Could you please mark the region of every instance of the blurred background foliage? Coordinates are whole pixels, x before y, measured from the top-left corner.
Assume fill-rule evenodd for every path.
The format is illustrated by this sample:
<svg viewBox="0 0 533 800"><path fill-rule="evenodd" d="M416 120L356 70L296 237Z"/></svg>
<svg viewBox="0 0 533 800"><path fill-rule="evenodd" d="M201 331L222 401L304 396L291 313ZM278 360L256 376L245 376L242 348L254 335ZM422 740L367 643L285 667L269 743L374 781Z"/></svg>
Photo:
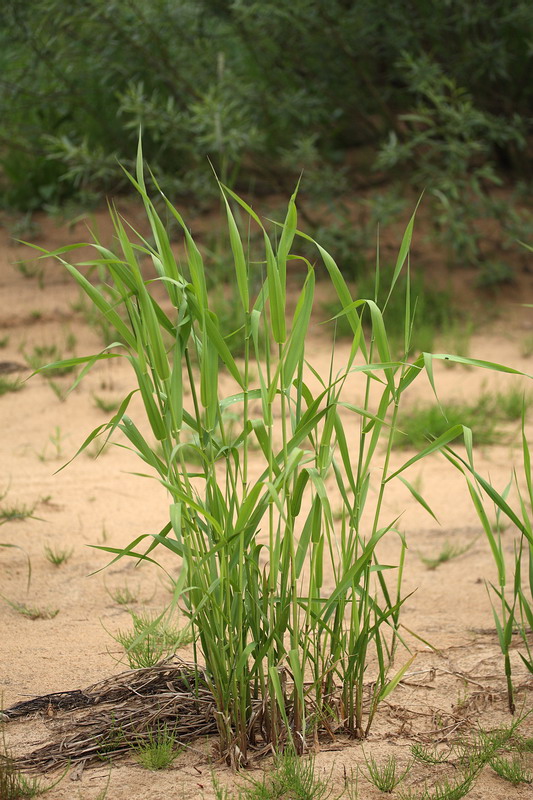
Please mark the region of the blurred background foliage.
<svg viewBox="0 0 533 800"><path fill-rule="evenodd" d="M529 239L533 225L523 201L530 189L533 116L533 6L529 0L393 0L80 0L3 0L0 12L0 167L4 207L26 211L56 208L72 198L86 207L127 187L121 165L130 167L140 128L147 161L168 193L206 209L217 192L207 158L224 181L239 191L256 195L291 192L302 170L306 222L315 228L322 224L324 207L332 211L326 230L346 252L346 270L356 275L360 266L356 253L373 242L375 224L402 210L406 186L418 193L425 189L435 237L445 246L451 262L479 266L480 284L488 285L510 279L505 263L484 251L478 221L490 219L497 227L500 252L517 239ZM367 203L359 226L354 226L347 198L378 187L379 195ZM516 203L496 192L500 184L515 191Z"/></svg>

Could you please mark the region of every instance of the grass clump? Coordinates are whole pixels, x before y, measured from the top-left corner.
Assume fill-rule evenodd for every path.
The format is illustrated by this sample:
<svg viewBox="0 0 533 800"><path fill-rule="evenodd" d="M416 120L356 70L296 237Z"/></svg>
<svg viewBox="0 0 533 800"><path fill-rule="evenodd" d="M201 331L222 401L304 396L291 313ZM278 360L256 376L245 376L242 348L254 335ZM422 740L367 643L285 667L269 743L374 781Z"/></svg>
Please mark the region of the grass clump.
<svg viewBox="0 0 533 800"><path fill-rule="evenodd" d="M452 426L435 442L424 441L420 451L393 469L391 457L404 393L424 370L432 356L410 359L415 310L405 275L414 221L409 222L380 308L383 273L368 296L354 298L332 255L314 241L352 333L352 347L339 367L333 345L328 370L319 376L306 349L314 304L315 268L304 258L297 304L288 303L287 263L297 258L299 237L296 193L289 201L285 218L273 238L253 209L226 186L220 187L232 257L233 279L237 300L231 332L243 329L243 358L236 363L225 324L209 290L204 259L183 217L161 191L154 202L145 187L142 152L139 146L136 176L129 176L142 199L151 229L151 238L135 233L112 208L115 252L95 242L96 257L75 265L66 260L76 245L59 248L56 255L124 346L75 360L86 367L111 358L124 358L133 370L146 419L139 425L129 416L130 392L110 421L88 434L79 453L119 432L169 494L168 518L160 532L140 535L126 547L98 546L112 557L155 561L156 547L175 555L179 570L173 600L189 622L196 661L214 699L221 754L234 768L247 764L250 742L262 740L276 751L291 747L300 755L329 715L353 738L367 737L380 704L396 687L413 659L397 660L402 592L402 568L393 574L379 564L378 551L382 537L399 536L395 521L386 516L388 487L402 472L464 433L462 423ZM182 643L160 629L160 620L132 614L133 631L118 635L132 666L150 665ZM237 206L257 229L263 245L261 284L257 290L257 271L240 236L233 210ZM395 294L402 297L404 357L396 361L386 322ZM180 228L186 258L178 264L158 208L162 205ZM331 476L343 501L338 525L328 499ZM105 259L106 288L88 280L85 273L101 268ZM378 670L368 695L365 681L369 657L375 657ZM148 255L158 280L145 279L141 267ZM358 433L354 441L345 423L346 415L353 415ZM153 290L155 282L167 294L162 304ZM187 447L196 450L196 463L187 461ZM334 588L325 585L324 574L334 575ZM259 466L249 467L252 449ZM411 494L428 509L418 491ZM254 708L262 708L260 727Z"/></svg>
<svg viewBox="0 0 533 800"><path fill-rule="evenodd" d="M134 593L126 583L123 587L118 587L113 590L105 589L111 598L117 605L128 606L139 602L139 589Z"/></svg>
<svg viewBox="0 0 533 800"><path fill-rule="evenodd" d="M486 391L473 403L456 401L428 406L417 406L407 412L402 412L399 417L398 430L394 439L394 447L421 447L431 438L437 438L453 426L463 425L471 429L476 443L486 445L495 444L502 441L503 433L497 424L519 420L523 407L531 404L531 398L519 390L511 389L507 391L491 393Z"/></svg>
<svg viewBox="0 0 533 800"><path fill-rule="evenodd" d="M16 762L4 748L4 753L0 754L0 796L1 800L21 800L24 798L32 798L47 792L52 786L43 786L41 782L35 777L29 778L22 774L17 767Z"/></svg>
<svg viewBox="0 0 533 800"><path fill-rule="evenodd" d="M460 800L468 794L473 786L476 774L468 774L465 776L460 776L454 780L443 778L435 782L431 791L426 787L421 791L410 789L401 791L399 795L400 800Z"/></svg>
<svg viewBox="0 0 533 800"><path fill-rule="evenodd" d="M45 545L44 552L46 559L55 566L58 567L66 563L71 557L73 553L73 548L67 549L56 548Z"/></svg>
<svg viewBox="0 0 533 800"><path fill-rule="evenodd" d="M415 760L424 763L433 765L445 763L449 760L451 754L451 750L444 752L440 752L434 747L432 748L426 747L420 744L416 744L411 746L411 752Z"/></svg>
<svg viewBox="0 0 533 800"><path fill-rule="evenodd" d="M456 329L459 313L453 306L450 292L428 287L420 274L414 273L409 280L415 322L410 342L410 352L432 352L435 336ZM395 292L388 298L388 291L393 274L393 269L383 269L377 294L373 273L366 269L357 281L357 296L374 299L383 311L383 317L386 324L390 350L394 354L403 353L405 321L405 294L408 280L406 276L399 277ZM351 336L353 332L345 315L341 315L328 325L333 326L337 337L345 338ZM334 318L342 311L342 306L336 301L322 305L329 317ZM366 329L371 330L371 319L366 314L363 319Z"/></svg>
<svg viewBox="0 0 533 800"><path fill-rule="evenodd" d="M147 614L137 614L133 611L129 611L132 623L132 629L127 631L119 631L112 636L124 649L130 668L134 669L153 666L193 640L190 628L178 629L164 615L154 616Z"/></svg>
<svg viewBox="0 0 533 800"><path fill-rule="evenodd" d="M100 396L102 395L93 394L94 406L105 413L116 412L120 405L120 400L111 399Z"/></svg>
<svg viewBox="0 0 533 800"><path fill-rule="evenodd" d="M165 724L153 731L148 732L138 743L134 748L135 758L144 768L155 771L169 768L182 751L174 734L169 726Z"/></svg>
<svg viewBox="0 0 533 800"><path fill-rule="evenodd" d="M267 774L262 781L250 781L250 785L239 793L239 800L281 800L285 798L294 798L298 800L326 800L333 794L329 778L318 778L315 771L315 759L311 757L300 757L289 749L285 752L275 757L272 771Z"/></svg>
<svg viewBox="0 0 533 800"><path fill-rule="evenodd" d="M2 375L0 375L0 396L4 395L11 392L15 392L19 391L23 388L24 384L20 379L16 378L12 379Z"/></svg>
<svg viewBox="0 0 533 800"><path fill-rule="evenodd" d="M392 793L395 788L401 783L410 771L414 763L412 760L401 773L398 769L397 757L393 756L389 756L384 762L380 764L371 756L367 758L365 753L365 759L368 771L367 780L377 787L381 791L385 793Z"/></svg>
<svg viewBox="0 0 533 800"><path fill-rule="evenodd" d="M23 504L20 505L16 504L14 505L7 505L0 508L0 525L4 523L15 521L19 521L30 518L33 518L33 513L35 509L36 505L30 506Z"/></svg>
<svg viewBox="0 0 533 800"><path fill-rule="evenodd" d="M45 375L47 378L60 377L70 374L75 370L75 365L64 360L63 355L57 345L53 344L49 345L35 345L31 352L22 352L27 363L33 370L38 371L46 368Z"/></svg>
<svg viewBox="0 0 533 800"><path fill-rule="evenodd" d="M521 783L525 783L529 784L533 782L533 772L524 765L523 760L516 756L510 759L500 756L498 756L490 760L490 766L499 776L515 785L519 785Z"/></svg>
<svg viewBox="0 0 533 800"><path fill-rule="evenodd" d="M423 556L419 554L420 559L428 569L433 570L443 563L445 563L462 555L469 551L473 546L476 540L475 538L474 540L465 545L455 545L447 541L445 542L437 556L432 558Z"/></svg>
<svg viewBox="0 0 533 800"><path fill-rule="evenodd" d="M4 599L13 610L25 617L32 620L49 620L55 618L59 612L59 609L54 609L47 607L41 607L29 605L25 603L10 600L4 597Z"/></svg>

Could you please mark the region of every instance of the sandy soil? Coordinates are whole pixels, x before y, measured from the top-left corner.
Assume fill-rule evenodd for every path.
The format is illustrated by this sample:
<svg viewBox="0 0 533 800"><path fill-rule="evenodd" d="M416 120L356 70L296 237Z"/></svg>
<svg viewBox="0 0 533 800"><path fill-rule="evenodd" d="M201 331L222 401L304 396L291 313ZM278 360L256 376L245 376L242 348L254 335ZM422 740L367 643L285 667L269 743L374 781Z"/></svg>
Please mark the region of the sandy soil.
<svg viewBox="0 0 533 800"><path fill-rule="evenodd" d="M55 471L76 452L86 435L109 417L96 406L94 397L117 400L133 388L133 376L119 360L99 365L65 401L41 375L33 378L19 391L0 396L0 490L7 492L0 507L34 507L33 518L9 521L0 527L0 542L17 546L0 550L0 691L4 708L37 695L85 687L125 668L122 651L110 634L129 627L129 614L112 596L127 585L139 600L133 608L160 612L171 599L163 571L146 564L137 569L122 561L101 572L109 558L90 545L122 546L140 534L159 530L166 521L166 493L157 483L131 474L140 468L133 455L120 448L107 448L98 459L84 453L58 475ZM415 592L404 605L403 624L433 645L434 651L413 637L407 637L412 650L418 654L404 681L383 705L364 752L378 760L394 753L402 765L408 762L411 745L418 741L442 741L478 725L488 729L512 722L506 707L502 661L484 581L495 579L495 567L462 478L437 455L410 470L410 479L417 480L441 523L440 527L414 502L402 484L392 487L386 503L391 515L403 512L402 525L409 546L403 590ZM78 356L95 352L103 346L97 334L75 309L79 291L60 266L46 259L42 280L25 278L12 264L28 252L9 243L7 231L0 231L1 342L0 361L24 365L23 349L28 354L37 346L56 344L65 354L68 344ZM170 770L151 774L132 759L104 765L72 772L47 795L51 800L95 799L105 787L110 773L108 800L163 800L213 796L211 773L214 768L222 785L233 786L237 778L214 760L214 746L200 742L178 758ZM533 318L511 305L471 338L471 355L533 373L533 357L523 357L523 343L533 329ZM438 390L442 399L474 397L484 386L509 386L521 379L477 370L436 368ZM344 775L365 764L362 745L341 738L324 746L316 756L316 770L331 776L336 790L342 790ZM478 468L502 488L509 479L512 460L518 456L518 426L509 426L507 443L477 451ZM6 739L16 753L46 740L57 719L43 717L5 725ZM531 798L531 787L507 784L486 767L470 794L470 798ZM85 236L81 222L74 230L44 222L37 244L50 249ZM532 710L533 684L513 651L518 713ZM434 557L446 541L462 546L474 542L467 552L432 571L425 567L419 556ZM314 367L320 372L329 364L329 344L320 328L310 332ZM405 783L421 789L451 768L415 766ZM29 619L14 608L13 602L58 612L52 619ZM67 562L57 568L45 558L45 547L73 551ZM407 401L431 400L431 389L426 380L414 384ZM381 794L362 777L359 781L359 798L377 798ZM396 539L382 549L383 560L398 558ZM521 300L533 303L533 285L523 282ZM505 532L505 549L512 557L514 533ZM524 735L533 736L533 717L521 724ZM70 384L69 376L55 379L57 389L65 390ZM97 215L101 236L108 231L105 214ZM269 761L261 763L251 774L259 778ZM174 564L162 553L161 563L172 572ZM31 561L31 585L27 590L27 556ZM397 453L398 464L407 456ZM179 654L191 658L187 648Z"/></svg>

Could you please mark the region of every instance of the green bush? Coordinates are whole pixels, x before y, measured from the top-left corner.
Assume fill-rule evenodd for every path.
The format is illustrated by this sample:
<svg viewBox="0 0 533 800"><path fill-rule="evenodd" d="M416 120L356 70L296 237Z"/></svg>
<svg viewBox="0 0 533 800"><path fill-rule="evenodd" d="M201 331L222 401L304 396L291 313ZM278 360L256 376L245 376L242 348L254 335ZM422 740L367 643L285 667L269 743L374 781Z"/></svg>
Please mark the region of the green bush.
<svg viewBox="0 0 533 800"><path fill-rule="evenodd" d="M523 171L520 132L530 112L533 87L526 77L531 74L533 17L530 3L499 0L488 7L476 2L418 3L416 25L408 1L362 0L352 4L337 0L269 0L262 2L203 0L176 3L171 0L72 0L67 5L61 0L5 0L0 11L0 165L5 181L5 203L27 210L61 202L74 192L87 202L95 193L126 185L117 158L126 165L141 125L146 155L168 190L202 201L214 195L206 160L208 155L225 182L245 188L287 189L305 168L305 185L313 196L325 197L339 191L339 175L346 149L375 144L391 130L399 141L396 163L430 148L421 168L434 167L432 155L469 164L469 176L491 181L495 164ZM423 95L436 129L423 143L412 117ZM372 156L356 167L363 176L371 171ZM411 131L405 139L405 113L411 113Z"/></svg>

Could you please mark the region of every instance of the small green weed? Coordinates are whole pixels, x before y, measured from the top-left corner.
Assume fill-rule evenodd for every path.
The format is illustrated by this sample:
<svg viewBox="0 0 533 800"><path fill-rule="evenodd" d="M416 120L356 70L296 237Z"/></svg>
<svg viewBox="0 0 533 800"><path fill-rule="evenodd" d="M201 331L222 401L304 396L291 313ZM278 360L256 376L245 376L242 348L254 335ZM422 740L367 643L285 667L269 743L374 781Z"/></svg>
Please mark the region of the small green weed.
<svg viewBox="0 0 533 800"><path fill-rule="evenodd" d="M68 389L53 380L48 378L47 383L48 385L60 402L65 402L68 395Z"/></svg>
<svg viewBox="0 0 533 800"><path fill-rule="evenodd" d="M110 413L114 412L118 409L120 404L120 400L111 399L107 399L99 395L93 394L92 397L93 397L94 405L99 409L105 413Z"/></svg>
<svg viewBox="0 0 533 800"><path fill-rule="evenodd" d="M124 649L131 669L153 666L161 660L192 641L192 636L190 628L178 629L172 625L170 621L162 615L156 617L145 614L137 614L129 611L133 626L132 630L117 632L113 637Z"/></svg>
<svg viewBox="0 0 533 800"><path fill-rule="evenodd" d="M158 770L170 767L181 751L175 735L171 729L165 724L153 732L149 732L146 736L142 738L134 748L136 760L145 768L151 770Z"/></svg>
<svg viewBox="0 0 533 800"><path fill-rule="evenodd" d="M425 557L419 554L420 559L428 569L433 570L437 568L441 564L456 558L468 552L473 546L478 537L466 545L454 545L447 541L443 545L441 550L437 556L433 558Z"/></svg>
<svg viewBox="0 0 533 800"><path fill-rule="evenodd" d="M531 396L515 389L504 392L483 392L474 403L461 402L457 401L429 406L417 406L408 412L399 413L398 430L394 439L394 447L421 447L427 444L429 438L439 436L454 425L464 425L472 429L474 440L477 444L494 444L502 441L502 433L497 426L497 422L510 422L520 419L523 405L528 406L531 402Z"/></svg>
<svg viewBox="0 0 533 800"><path fill-rule="evenodd" d="M468 794L472 787L477 773L459 777L455 781L451 781L445 778L435 782L433 786L433 791L430 791L426 786L422 792L410 789L402 791L399 795L400 800L459 800Z"/></svg>
<svg viewBox="0 0 533 800"><path fill-rule="evenodd" d="M37 370L42 368L49 364L63 360L63 355L56 344L50 345L35 345L32 351L28 353L23 350L22 353L27 363L32 369ZM73 372L75 368L75 365L68 364L59 366L46 370L45 374L47 378L64 376Z"/></svg>
<svg viewBox="0 0 533 800"><path fill-rule="evenodd" d="M332 792L329 779L318 778L315 773L315 761L313 757L299 757L289 750L274 757L274 769L261 781L250 780L250 785L240 796L241 800L277 800L283 798L297 798L297 800L327 800Z"/></svg>
<svg viewBox="0 0 533 800"><path fill-rule="evenodd" d="M524 358L530 358L533 354L533 334L529 334L523 339L521 349L521 353Z"/></svg>
<svg viewBox="0 0 533 800"><path fill-rule="evenodd" d="M0 525L12 521L20 521L29 518L33 518L33 513L35 509L35 504L31 507L24 504L20 505L11 505L0 508Z"/></svg>
<svg viewBox="0 0 533 800"><path fill-rule="evenodd" d="M6 348L9 343L10 338L7 334L6 336L0 338L0 348L2 349Z"/></svg>
<svg viewBox="0 0 533 800"><path fill-rule="evenodd" d="M65 349L69 352L74 352L76 348L77 342L77 338L73 331L67 328L65 332Z"/></svg>
<svg viewBox="0 0 533 800"><path fill-rule="evenodd" d="M57 567L67 562L71 557L73 553L73 549L56 549L45 545L44 550L45 556L48 561L52 564Z"/></svg>
<svg viewBox="0 0 533 800"><path fill-rule="evenodd" d="M499 776L515 785L522 783L533 783L533 772L527 769L520 758L516 756L510 760L499 756L490 760L490 766Z"/></svg>
<svg viewBox="0 0 533 800"><path fill-rule="evenodd" d="M10 600L4 597L4 599L13 610L25 617L32 620L49 620L55 618L59 612L59 609L54 609L47 607L38 607Z"/></svg>
<svg viewBox="0 0 533 800"><path fill-rule="evenodd" d="M40 288L43 288L44 284L44 268L41 262L35 261L29 261L21 260L13 263L14 269L23 277L27 279L37 279L39 283Z"/></svg>
<svg viewBox="0 0 533 800"><path fill-rule="evenodd" d="M63 456L63 435L60 427L56 426L52 434L49 434L48 441L40 452L37 453L37 456L40 461L44 462L50 459L61 459ZM48 447L51 443L53 450L52 457L48 456Z"/></svg>
<svg viewBox="0 0 533 800"><path fill-rule="evenodd" d="M439 764L446 763L449 759L452 752L450 749L446 752L440 752L435 748L428 748L420 744L416 744L411 747L411 752L415 760L428 764Z"/></svg>
<svg viewBox="0 0 533 800"><path fill-rule="evenodd" d="M106 588L107 593L113 600L116 604L123 606L128 606L139 602L139 589L134 594L126 583L123 587L122 587L118 587L114 590L111 591Z"/></svg>
<svg viewBox="0 0 533 800"><path fill-rule="evenodd" d="M410 771L413 765L413 761L409 762L403 772L399 772L397 760L395 756L389 756L382 764L378 764L372 756L368 757L364 754L368 771L367 780L377 787L381 791L387 793L391 793L404 779Z"/></svg>
<svg viewBox="0 0 533 800"><path fill-rule="evenodd" d="M0 397L10 392L17 392L23 388L24 384L21 380L17 378L13 379L0 375Z"/></svg>
<svg viewBox="0 0 533 800"><path fill-rule="evenodd" d="M37 778L28 778L21 773L17 767L14 759L7 752L0 754L0 797L3 800L21 800L21 798L32 798L44 793L51 787L44 787Z"/></svg>

